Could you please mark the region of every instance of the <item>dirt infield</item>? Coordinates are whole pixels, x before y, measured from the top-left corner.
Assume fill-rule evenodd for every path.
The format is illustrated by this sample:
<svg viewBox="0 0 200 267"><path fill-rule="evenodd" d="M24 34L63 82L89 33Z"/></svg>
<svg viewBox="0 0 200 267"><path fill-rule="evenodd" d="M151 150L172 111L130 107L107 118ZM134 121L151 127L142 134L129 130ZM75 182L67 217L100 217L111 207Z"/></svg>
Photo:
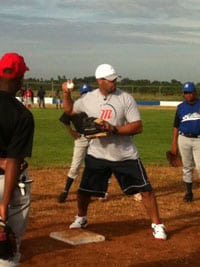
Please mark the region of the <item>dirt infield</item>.
<svg viewBox="0 0 200 267"><path fill-rule="evenodd" d="M76 190L79 182L78 178L73 185L67 202L63 204L57 203L56 198L63 187L67 171L63 169L31 170L29 172L34 181L32 185L32 203L28 228L22 244L22 258L21 267L40 266L56 267L73 266L79 266L98 267L102 266L145 267L184 267L182 266L194 267L199 266L200 236L200 193L199 184L196 177L194 185L194 194L195 200L189 204L182 203L182 198L184 194L184 189L181 177L181 169L161 167L147 167L148 174L156 193L162 219L166 226L169 237L167 241L157 241L153 239L149 218L144 209L142 203L135 202L132 197L123 196L114 178L111 181L109 189L109 201L101 203L98 199L93 199L88 213L89 221L88 230L93 231L106 237L106 241L97 243L85 244L74 246L53 239L49 237L50 232L65 230L73 220L76 213Z"/></svg>

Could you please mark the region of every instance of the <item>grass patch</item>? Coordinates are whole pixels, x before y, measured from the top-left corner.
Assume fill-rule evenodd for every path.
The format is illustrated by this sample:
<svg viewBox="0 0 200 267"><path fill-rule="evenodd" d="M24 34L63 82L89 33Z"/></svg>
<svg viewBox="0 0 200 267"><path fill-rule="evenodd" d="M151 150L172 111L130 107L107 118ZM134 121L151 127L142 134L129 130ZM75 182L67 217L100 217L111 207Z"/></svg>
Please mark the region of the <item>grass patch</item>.
<svg viewBox="0 0 200 267"><path fill-rule="evenodd" d="M59 167L63 167L71 161L73 145L73 139L69 135L63 124L59 121L59 117L60 117L63 111L55 109L51 109L45 108L47 109L33 109L31 110L34 116L35 122L35 130L33 150L32 158L29 160L31 167L41 169L39 168Z"/></svg>
<svg viewBox="0 0 200 267"><path fill-rule="evenodd" d="M68 133L63 124L58 120L63 111L61 110L49 108L41 109L34 108L30 110L33 114L35 119L35 132L33 150L32 158L27 159L32 169L51 168L58 168L69 167L71 161L73 149L73 138ZM174 110L146 109L141 109L141 113L144 129L143 133L135 136L134 139L140 154L142 160L145 165L158 165L163 166L168 164L166 160L165 153L170 147L171 141L173 120L175 112Z"/></svg>
<svg viewBox="0 0 200 267"><path fill-rule="evenodd" d="M137 147L139 151L139 154L142 160L145 165L159 165L161 166L168 165L165 154L167 150L171 147L172 129L175 111L173 110L165 110L167 109L159 110L152 110L154 109L149 110L145 109L146 110L141 110L141 115L143 123L143 129L144 127L143 133L135 136L134 139Z"/></svg>

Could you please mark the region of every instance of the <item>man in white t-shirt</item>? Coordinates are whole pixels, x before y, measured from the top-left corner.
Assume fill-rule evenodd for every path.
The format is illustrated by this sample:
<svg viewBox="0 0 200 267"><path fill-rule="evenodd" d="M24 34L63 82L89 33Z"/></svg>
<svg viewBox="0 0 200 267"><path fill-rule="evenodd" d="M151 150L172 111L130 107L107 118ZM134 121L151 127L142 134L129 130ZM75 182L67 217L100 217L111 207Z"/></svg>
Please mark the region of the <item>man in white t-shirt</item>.
<svg viewBox="0 0 200 267"><path fill-rule="evenodd" d="M73 103L71 96L71 92L66 83L62 84L63 96L63 106L66 113L71 114L85 112L91 117L97 117L103 120L103 129L109 132L108 136L101 138L94 139L90 142L85 160L85 166L78 192L78 214L73 222L70 226L71 229L76 228L83 228L87 227L87 212L91 196L101 197L105 196L107 189L109 177L114 174L123 192L127 195L133 195L141 192L143 203L149 215L152 222L153 234L156 239L166 240L167 236L165 232L165 227L161 222L159 215L156 199L151 185L141 161L139 157L137 149L133 141L133 136L142 132L143 129L140 114L136 103L130 94L122 91L116 87L118 75L112 66L108 64L102 64L97 67L95 74L99 88L90 92L83 98L78 100Z"/></svg>

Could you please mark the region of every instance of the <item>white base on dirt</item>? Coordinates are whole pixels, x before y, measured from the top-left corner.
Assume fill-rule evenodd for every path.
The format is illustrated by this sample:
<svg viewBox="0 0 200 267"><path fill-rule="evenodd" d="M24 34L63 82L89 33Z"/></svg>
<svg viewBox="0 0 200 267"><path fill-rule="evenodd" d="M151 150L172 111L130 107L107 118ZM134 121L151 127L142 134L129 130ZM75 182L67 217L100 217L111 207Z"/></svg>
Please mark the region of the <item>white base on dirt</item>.
<svg viewBox="0 0 200 267"><path fill-rule="evenodd" d="M81 229L71 229L67 230L58 232L52 232L50 233L50 237L57 240L62 241L71 245L76 245L89 243L96 242L100 242L105 241L105 236Z"/></svg>

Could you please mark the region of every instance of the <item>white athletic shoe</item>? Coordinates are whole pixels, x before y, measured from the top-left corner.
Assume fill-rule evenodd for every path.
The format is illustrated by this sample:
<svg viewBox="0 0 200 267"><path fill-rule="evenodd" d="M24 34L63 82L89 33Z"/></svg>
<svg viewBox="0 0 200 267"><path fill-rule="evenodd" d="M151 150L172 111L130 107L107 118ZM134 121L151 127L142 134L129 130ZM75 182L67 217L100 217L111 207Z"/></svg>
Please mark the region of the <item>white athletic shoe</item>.
<svg viewBox="0 0 200 267"><path fill-rule="evenodd" d="M107 194L106 192L104 197L99 197L99 199L98 197L99 201L104 202L108 200L108 192Z"/></svg>
<svg viewBox="0 0 200 267"><path fill-rule="evenodd" d="M153 230L153 235L155 239L160 240L165 240L167 239L167 235L165 231L165 227L164 224L158 224L152 223L151 226Z"/></svg>
<svg viewBox="0 0 200 267"><path fill-rule="evenodd" d="M142 197L141 193L137 193L133 195L134 200L138 202L141 202L142 201Z"/></svg>
<svg viewBox="0 0 200 267"><path fill-rule="evenodd" d="M69 227L70 229L85 228L86 228L88 224L87 222L87 218L86 216L82 217L81 217L77 215L76 217L75 215L75 220Z"/></svg>
<svg viewBox="0 0 200 267"><path fill-rule="evenodd" d="M0 259L0 266L3 267L15 267L16 266L14 262L12 261L11 261Z"/></svg>

